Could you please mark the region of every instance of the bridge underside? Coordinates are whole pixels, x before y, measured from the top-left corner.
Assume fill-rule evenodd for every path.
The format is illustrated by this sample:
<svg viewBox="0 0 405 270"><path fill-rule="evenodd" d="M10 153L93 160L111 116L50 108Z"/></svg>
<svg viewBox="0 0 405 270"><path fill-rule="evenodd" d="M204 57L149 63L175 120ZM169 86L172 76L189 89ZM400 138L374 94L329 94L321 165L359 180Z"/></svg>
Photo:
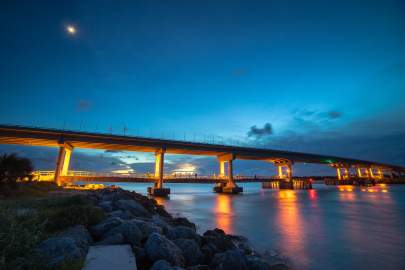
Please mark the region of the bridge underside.
<svg viewBox="0 0 405 270"><path fill-rule="evenodd" d="M67 183L71 183L75 181L86 182L119 182L142 183L153 183L157 180L153 178L143 177L107 177L102 177L98 176L94 177L88 176L61 176L61 181ZM164 179L164 183L203 183L210 184L225 183L227 179L210 178L204 177L206 178L196 178L192 177L188 178L180 177L182 178L172 178ZM237 178L232 181L242 183L250 183L271 182L276 180L270 177L267 179L261 178L248 177L244 178Z"/></svg>

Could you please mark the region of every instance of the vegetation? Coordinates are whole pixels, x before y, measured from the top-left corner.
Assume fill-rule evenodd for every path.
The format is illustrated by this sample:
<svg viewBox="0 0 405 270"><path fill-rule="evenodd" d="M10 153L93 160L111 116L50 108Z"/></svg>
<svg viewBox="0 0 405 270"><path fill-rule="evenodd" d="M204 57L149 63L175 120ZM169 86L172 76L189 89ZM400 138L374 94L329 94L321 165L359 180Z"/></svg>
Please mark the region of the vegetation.
<svg viewBox="0 0 405 270"><path fill-rule="evenodd" d="M27 158L19 157L15 154L5 154L0 157L0 192L4 195L9 195L11 189L15 189L18 187L17 182L26 179L31 180L31 175L33 168L31 161Z"/></svg>
<svg viewBox="0 0 405 270"><path fill-rule="evenodd" d="M44 265L40 262L35 252L35 248L43 240L62 231L71 226L81 224L87 227L100 222L104 217L104 212L99 208L94 206L91 200L86 196L70 192L60 192L60 189L52 183L36 182L24 182L19 184L18 191L6 199L0 200L0 269L45 269ZM81 269L82 262L73 261L61 266L61 269ZM58 194L53 195L52 191L58 191Z"/></svg>

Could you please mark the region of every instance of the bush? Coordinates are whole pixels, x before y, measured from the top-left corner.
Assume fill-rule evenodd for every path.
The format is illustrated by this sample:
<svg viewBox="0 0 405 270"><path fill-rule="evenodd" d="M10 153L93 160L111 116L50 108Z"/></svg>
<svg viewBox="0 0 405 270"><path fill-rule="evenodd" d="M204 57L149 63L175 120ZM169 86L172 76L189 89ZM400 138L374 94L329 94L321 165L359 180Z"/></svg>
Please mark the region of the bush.
<svg viewBox="0 0 405 270"><path fill-rule="evenodd" d="M0 157L0 186L2 186L2 190L7 192L10 189L17 188L17 182L27 178L31 181L31 174L33 170L32 164L30 160L26 158L19 157L15 154L5 154Z"/></svg>
<svg viewBox="0 0 405 270"><path fill-rule="evenodd" d="M87 227L95 224L101 221L106 217L103 210L97 207L85 205L72 205L70 206L54 209L49 210L46 214L47 219L46 226L46 230L50 232L60 231L65 229L71 226L80 224Z"/></svg>
<svg viewBox="0 0 405 270"><path fill-rule="evenodd" d="M0 201L0 269L4 270L13 269L24 269L41 270L46 269L37 256L35 249L40 242L56 233L74 225L81 224L87 227L97 223L104 219L104 214L103 210L93 205L91 200L87 197L82 195L68 196L29 198L25 197ZM81 269L82 261L72 261L64 263L59 270L70 269L68 270Z"/></svg>
<svg viewBox="0 0 405 270"><path fill-rule="evenodd" d="M21 218L17 217L15 209L2 208L0 211L0 269L43 269L34 251L34 249L37 245L46 235L43 230L44 226L43 222L35 216Z"/></svg>

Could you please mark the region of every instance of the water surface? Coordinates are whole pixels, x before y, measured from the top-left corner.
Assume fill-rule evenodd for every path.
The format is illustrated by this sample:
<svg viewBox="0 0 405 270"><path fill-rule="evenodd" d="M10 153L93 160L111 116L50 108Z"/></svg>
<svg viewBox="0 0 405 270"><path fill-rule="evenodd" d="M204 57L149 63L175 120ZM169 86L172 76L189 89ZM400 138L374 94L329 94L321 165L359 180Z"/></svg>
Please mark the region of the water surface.
<svg viewBox="0 0 405 270"><path fill-rule="evenodd" d="M247 236L258 249L274 249L289 257L296 269L405 269L405 186L382 186L367 188L325 186L317 183L312 190L262 190L260 184L248 183L243 185L245 192L241 195L220 195L212 193L212 186L207 184L167 184L172 193L169 199L160 199L159 202L163 204L169 212L186 217L197 224L199 232L218 227L229 233ZM118 183L125 189L146 193L147 184Z"/></svg>

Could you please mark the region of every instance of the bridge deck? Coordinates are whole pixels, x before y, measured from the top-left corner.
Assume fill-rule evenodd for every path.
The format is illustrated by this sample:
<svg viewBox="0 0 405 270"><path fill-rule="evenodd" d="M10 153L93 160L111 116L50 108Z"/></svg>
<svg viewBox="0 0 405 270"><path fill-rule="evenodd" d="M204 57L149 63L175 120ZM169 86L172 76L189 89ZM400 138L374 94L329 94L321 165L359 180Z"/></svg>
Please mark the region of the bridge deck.
<svg viewBox="0 0 405 270"><path fill-rule="evenodd" d="M158 139L97 133L82 132L52 129L5 125L0 125L0 143L5 144L16 144L46 146L51 146L55 147L66 143L78 148L85 148L111 150L122 150L131 151L154 152L164 148L168 154L183 154L217 156L232 154L235 158L240 159L272 161L287 160L295 162L326 164L332 164L339 163L351 166L379 166L383 168L392 169L404 172L405 168L398 166L362 160L323 155L275 150L213 144Z"/></svg>

